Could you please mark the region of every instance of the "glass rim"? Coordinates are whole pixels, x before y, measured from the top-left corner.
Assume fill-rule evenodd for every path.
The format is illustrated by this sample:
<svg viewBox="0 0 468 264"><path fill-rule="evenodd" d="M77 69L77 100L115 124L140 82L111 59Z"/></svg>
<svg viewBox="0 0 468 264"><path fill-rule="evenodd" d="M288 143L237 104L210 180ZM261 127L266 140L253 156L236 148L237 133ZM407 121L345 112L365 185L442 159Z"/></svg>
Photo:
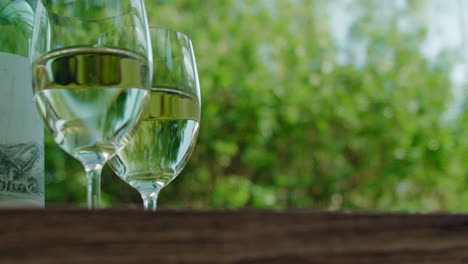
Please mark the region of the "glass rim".
<svg viewBox="0 0 468 264"><path fill-rule="evenodd" d="M164 31L168 31L168 32L176 34L185 38L191 42L191 38L186 34L184 33L170 28L164 27L155 26L149 25L148 28L150 32L152 31L159 30Z"/></svg>
<svg viewBox="0 0 468 264"><path fill-rule="evenodd" d="M153 41L153 38L151 32L160 31L166 31L170 33L171 34L175 34L176 36L184 38L189 44L191 48L192 49L193 49L192 40L186 34L179 31L164 27L161 27L149 25L148 28L151 41ZM166 60L161 58L157 59L155 58L155 54L153 54L153 64L156 63L163 62ZM181 58L184 56L182 55L179 55L174 58Z"/></svg>

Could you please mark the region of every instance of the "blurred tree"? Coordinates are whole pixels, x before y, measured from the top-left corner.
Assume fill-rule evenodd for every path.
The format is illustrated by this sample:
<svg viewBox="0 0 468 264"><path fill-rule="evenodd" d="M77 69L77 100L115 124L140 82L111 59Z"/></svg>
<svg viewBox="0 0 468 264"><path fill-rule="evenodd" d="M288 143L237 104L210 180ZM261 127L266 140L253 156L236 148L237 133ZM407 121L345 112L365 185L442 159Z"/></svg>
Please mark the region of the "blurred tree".
<svg viewBox="0 0 468 264"><path fill-rule="evenodd" d="M385 7L377 0L341 1L300 0L290 1L231 0L219 1L184 0L180 1L147 1L148 16L152 25L167 27L187 33L192 39L195 47L202 90L202 119L199 139L189 164L177 179L161 192L160 208L254 207L267 208L370 209L415 211L438 210L466 210L468 206L468 111L462 110L460 116L450 120L443 117L453 101L451 74L453 59L462 51L446 49L435 61L428 58L421 49L427 35L427 25L420 18L425 1L409 1L403 8L389 0ZM47 143L47 174L46 197L48 202L85 202L85 178L79 165L54 145L49 136ZM140 207L139 195L110 172L106 169L103 181L104 205L119 206L133 202L133 207ZM336 24L347 20L351 20L345 43L336 40ZM346 13L343 17L332 19L335 4ZM411 21L411 30L402 29L400 21Z"/></svg>

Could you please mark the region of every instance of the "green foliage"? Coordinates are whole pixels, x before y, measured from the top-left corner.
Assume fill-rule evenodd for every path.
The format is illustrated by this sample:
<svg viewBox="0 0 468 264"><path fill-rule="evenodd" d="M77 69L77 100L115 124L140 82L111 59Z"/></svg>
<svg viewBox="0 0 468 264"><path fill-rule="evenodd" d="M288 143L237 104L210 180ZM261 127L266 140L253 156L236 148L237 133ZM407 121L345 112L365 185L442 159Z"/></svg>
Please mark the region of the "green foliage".
<svg viewBox="0 0 468 264"><path fill-rule="evenodd" d="M192 39L195 47L202 92L202 114L199 138L190 162L178 178L160 193L160 208L199 208L222 207L297 208L424 211L431 210L468 210L468 112L465 105L460 116L449 119L445 115L453 100L450 75L454 59L461 50L446 50L435 61L422 54L421 47L427 35L427 24L417 19L424 6L423 1L411 1L411 5L382 18L376 1L360 0L345 8L355 15L346 44L339 43L333 35L328 1L282 1L236 0L214 1L183 0L179 1L147 1L148 15L152 25L167 27L187 33ZM52 143L47 140L47 202L83 203L85 199L85 180L81 168ZM105 170L103 180L104 202L109 206L129 205L139 207L140 199L135 191L120 181L110 170ZM413 22L412 30L400 31L398 20L409 17Z"/></svg>

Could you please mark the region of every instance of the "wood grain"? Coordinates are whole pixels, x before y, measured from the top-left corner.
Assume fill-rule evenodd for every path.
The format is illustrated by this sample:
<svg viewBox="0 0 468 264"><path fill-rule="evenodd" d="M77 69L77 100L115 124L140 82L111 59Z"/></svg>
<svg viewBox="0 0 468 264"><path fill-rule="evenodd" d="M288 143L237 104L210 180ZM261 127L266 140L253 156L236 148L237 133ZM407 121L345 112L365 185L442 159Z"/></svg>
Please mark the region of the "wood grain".
<svg viewBox="0 0 468 264"><path fill-rule="evenodd" d="M140 211L118 210L88 211L84 210L2 210L0 214L0 263L202 263L206 264L239 263L379 263L468 263L468 215L427 214L330 213L318 212L216 211L165 211L150 213Z"/></svg>

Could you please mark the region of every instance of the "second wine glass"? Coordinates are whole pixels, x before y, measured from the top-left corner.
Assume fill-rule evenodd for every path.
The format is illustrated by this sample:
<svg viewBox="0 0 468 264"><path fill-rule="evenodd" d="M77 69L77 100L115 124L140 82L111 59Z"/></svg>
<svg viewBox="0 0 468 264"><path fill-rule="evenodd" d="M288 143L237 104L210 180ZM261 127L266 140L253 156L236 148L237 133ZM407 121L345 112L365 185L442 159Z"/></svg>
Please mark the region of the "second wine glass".
<svg viewBox="0 0 468 264"><path fill-rule="evenodd" d="M128 142L130 137L140 120L148 98L151 76L152 58L148 27L143 0L50 0L38 3L34 25L32 50L34 97L39 112L47 129L60 147L83 164L88 177L88 208L100 208L100 175L105 162ZM110 31L127 31L111 41L102 42L102 38ZM128 27L135 28L128 33Z"/></svg>
<svg viewBox="0 0 468 264"><path fill-rule="evenodd" d="M119 177L139 191L144 202L145 210L156 210L159 191L173 180L184 168L193 150L198 133L201 103L199 83L194 54L190 39L182 33L163 28L150 28L153 51L153 76L150 102L145 114L142 124L137 131L133 140L110 160L110 165Z"/></svg>

